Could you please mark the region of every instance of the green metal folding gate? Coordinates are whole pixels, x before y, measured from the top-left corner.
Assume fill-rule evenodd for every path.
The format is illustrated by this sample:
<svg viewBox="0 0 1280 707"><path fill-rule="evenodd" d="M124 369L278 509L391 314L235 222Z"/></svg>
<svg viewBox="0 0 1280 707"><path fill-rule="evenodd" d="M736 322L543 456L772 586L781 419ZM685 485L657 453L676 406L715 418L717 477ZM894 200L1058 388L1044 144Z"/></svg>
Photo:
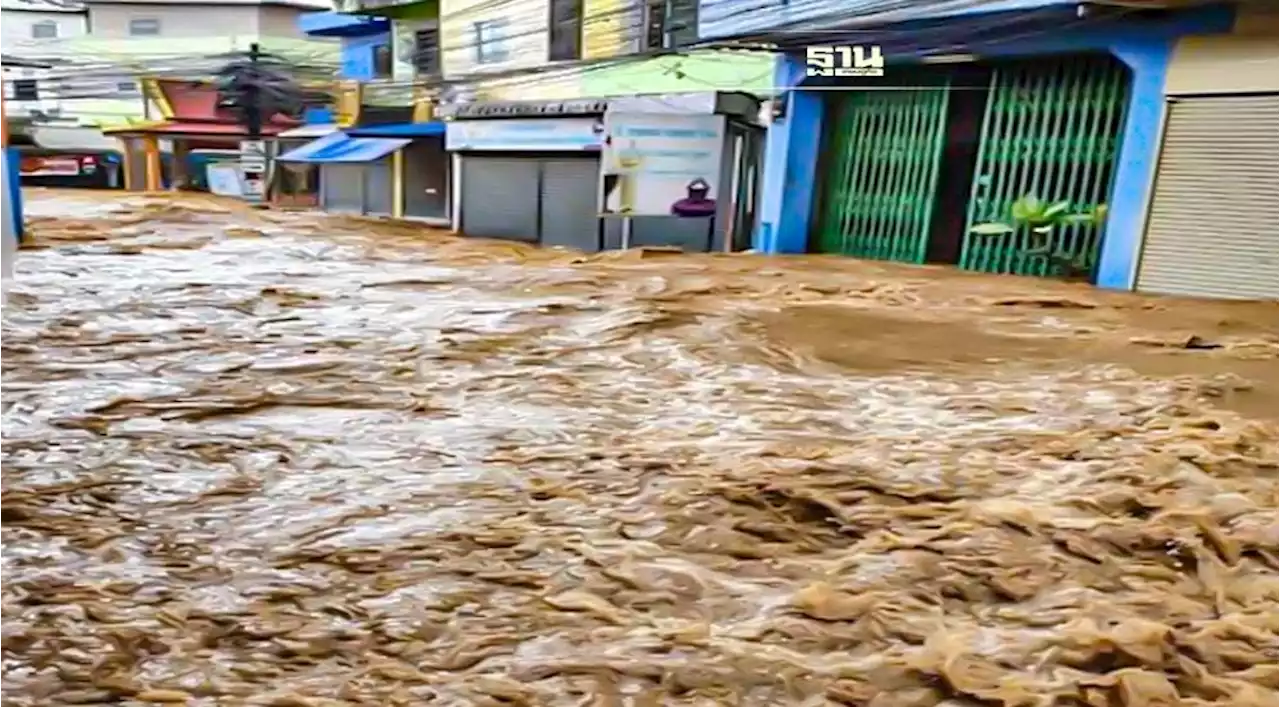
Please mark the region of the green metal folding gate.
<svg viewBox="0 0 1280 707"><path fill-rule="evenodd" d="M905 90L871 90L832 94L828 108L828 130L824 144L826 177L819 206L819 229L813 244L818 251L867 258L919 263L925 259L945 130L948 89L943 84L935 89Z"/></svg>
<svg viewBox="0 0 1280 707"><path fill-rule="evenodd" d="M1087 211L1108 200L1128 93L1128 75L1122 66L1108 57L1081 57L1052 62L1041 61L998 67L994 72L985 113L966 229L983 222L1008 221L1012 203L1029 194L1050 202L1069 201L1073 211ZM1032 235L1025 228L1011 235L965 235L960 262L962 268L987 272L1035 275L1064 274L1053 270L1064 260L1033 253ZM1055 230L1051 247L1090 270L1095 266L1101 241L1100 229L1078 225Z"/></svg>

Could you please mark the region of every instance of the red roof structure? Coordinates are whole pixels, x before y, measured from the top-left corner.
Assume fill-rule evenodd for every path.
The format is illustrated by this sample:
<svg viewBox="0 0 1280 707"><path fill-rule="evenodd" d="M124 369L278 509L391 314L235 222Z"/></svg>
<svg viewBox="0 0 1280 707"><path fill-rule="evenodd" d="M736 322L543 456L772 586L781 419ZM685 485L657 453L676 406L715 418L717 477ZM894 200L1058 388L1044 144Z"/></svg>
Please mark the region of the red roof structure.
<svg viewBox="0 0 1280 707"><path fill-rule="evenodd" d="M188 138L194 141L209 139L218 142L231 138L244 138L248 132L233 114L218 106L218 88L211 83L171 79L157 79L149 82L147 97L158 106L165 120L149 124L124 127L108 131L113 134L156 135ZM300 121L276 113L263 123L262 134L268 137L299 125Z"/></svg>

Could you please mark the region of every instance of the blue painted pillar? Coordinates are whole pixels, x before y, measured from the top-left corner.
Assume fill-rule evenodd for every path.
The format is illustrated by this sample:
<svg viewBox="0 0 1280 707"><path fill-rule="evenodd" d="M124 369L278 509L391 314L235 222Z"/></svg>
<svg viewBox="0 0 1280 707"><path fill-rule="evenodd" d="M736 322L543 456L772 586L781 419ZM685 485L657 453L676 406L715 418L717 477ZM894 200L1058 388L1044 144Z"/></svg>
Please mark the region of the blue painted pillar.
<svg viewBox="0 0 1280 707"><path fill-rule="evenodd" d="M761 192L759 225L753 239L753 247L763 253L804 253L807 249L809 229L816 188L817 166L821 141L823 106L820 91L788 90L778 99L786 101L784 117L770 125L767 133L764 169ZM775 85L789 89L799 86L804 76L804 60L796 56L780 55L775 63Z"/></svg>
<svg viewBox="0 0 1280 707"><path fill-rule="evenodd" d="M13 238L19 243L23 240L25 233L21 185L20 168L21 154L16 148L4 146L5 158L4 163L6 189L5 202L6 234L12 233Z"/></svg>
<svg viewBox="0 0 1280 707"><path fill-rule="evenodd" d="M1132 73L1129 102L1122 134L1097 274L1097 285L1102 288L1132 290L1143 235L1152 182L1160 148L1164 106L1165 77L1176 39L1160 37L1145 37L1118 41L1110 47L1111 52L1128 66Z"/></svg>

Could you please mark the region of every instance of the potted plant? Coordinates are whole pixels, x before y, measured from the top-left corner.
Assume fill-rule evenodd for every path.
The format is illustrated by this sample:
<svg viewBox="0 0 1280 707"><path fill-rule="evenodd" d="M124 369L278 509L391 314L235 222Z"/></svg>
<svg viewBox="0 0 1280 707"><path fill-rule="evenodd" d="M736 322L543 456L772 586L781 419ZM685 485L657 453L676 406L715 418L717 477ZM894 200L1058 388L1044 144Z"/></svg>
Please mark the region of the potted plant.
<svg viewBox="0 0 1280 707"><path fill-rule="evenodd" d="M1079 253L1072 253L1064 239L1055 237L1069 227L1078 226L1093 229L1101 228L1106 218L1107 206L1103 203L1083 211L1072 211L1070 201L1053 201L1042 200L1033 195L1025 195L1011 205L1009 220L977 224L970 228L970 233L980 236L1010 235L1023 231L1031 234L1031 246L1018 251L1024 257L1043 257L1064 276L1073 277L1088 273L1092 253L1088 249Z"/></svg>

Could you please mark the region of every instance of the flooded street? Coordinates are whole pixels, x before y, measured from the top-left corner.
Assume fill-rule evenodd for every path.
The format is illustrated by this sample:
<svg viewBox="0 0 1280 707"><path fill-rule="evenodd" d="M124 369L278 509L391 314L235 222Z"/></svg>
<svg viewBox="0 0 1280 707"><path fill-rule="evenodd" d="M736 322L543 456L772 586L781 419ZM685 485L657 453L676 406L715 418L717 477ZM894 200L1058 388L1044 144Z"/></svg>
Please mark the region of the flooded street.
<svg viewBox="0 0 1280 707"><path fill-rule="evenodd" d="M26 209L33 224L3 316L3 690L5 706L95 704L462 706L850 705L864 707L1266 705L1277 703L1277 305L1147 298L1058 283L820 257L690 256L638 251L582 256L362 220L246 209L208 198L30 192Z"/></svg>

